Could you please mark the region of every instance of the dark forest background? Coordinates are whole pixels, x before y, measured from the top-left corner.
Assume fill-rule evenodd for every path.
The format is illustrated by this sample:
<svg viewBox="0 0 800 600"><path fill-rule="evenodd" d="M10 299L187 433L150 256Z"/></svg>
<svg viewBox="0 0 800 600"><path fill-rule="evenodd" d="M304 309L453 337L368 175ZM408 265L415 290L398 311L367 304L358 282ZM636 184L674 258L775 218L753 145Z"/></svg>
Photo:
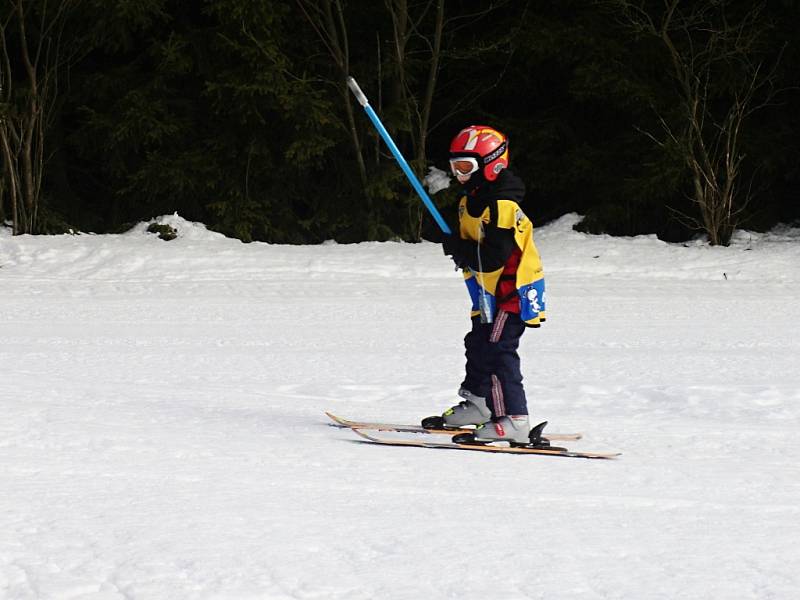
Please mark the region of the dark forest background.
<svg viewBox="0 0 800 600"><path fill-rule="evenodd" d="M186 0L5 0L2 9L2 78L0 82L0 219L20 233L52 233L70 230L109 232L125 230L133 223L174 212L238 239L288 243L436 238L435 226L344 83L352 73L419 176L433 166L446 170L448 142L461 127L477 123L492 125L510 137L511 167L527 184L526 211L538 226L571 211L584 215L580 230L623 235L650 233L675 242L704 232L712 243L726 244L734 226L760 230L800 220L800 0L739 1L701 0L562 0L477 2L450 0ZM433 196L446 218L452 220L456 186Z"/></svg>

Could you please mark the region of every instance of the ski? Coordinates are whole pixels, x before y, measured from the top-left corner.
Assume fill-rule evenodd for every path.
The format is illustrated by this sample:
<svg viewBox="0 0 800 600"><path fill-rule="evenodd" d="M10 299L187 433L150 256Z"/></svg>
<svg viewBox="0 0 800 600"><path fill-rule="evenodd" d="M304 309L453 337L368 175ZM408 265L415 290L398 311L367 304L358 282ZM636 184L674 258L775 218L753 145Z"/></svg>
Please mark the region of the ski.
<svg viewBox="0 0 800 600"><path fill-rule="evenodd" d="M324 413L333 421L332 426L342 428L359 429L390 432L430 434L441 434L452 435L460 433L470 433L474 429L466 428L455 428L451 429L437 428L424 428L418 425L354 421L342 418L327 412ZM548 433L544 436L546 440L555 441L574 441L579 440L584 436L580 433Z"/></svg>
<svg viewBox="0 0 800 600"><path fill-rule="evenodd" d="M497 446L486 444L462 444L450 442L432 442L417 440L403 439L393 440L372 436L359 429L351 429L355 434L361 437L364 443L383 445L459 450L517 454L533 454L586 459L614 459L622 454L618 453L582 452L553 448L539 448L524 446Z"/></svg>

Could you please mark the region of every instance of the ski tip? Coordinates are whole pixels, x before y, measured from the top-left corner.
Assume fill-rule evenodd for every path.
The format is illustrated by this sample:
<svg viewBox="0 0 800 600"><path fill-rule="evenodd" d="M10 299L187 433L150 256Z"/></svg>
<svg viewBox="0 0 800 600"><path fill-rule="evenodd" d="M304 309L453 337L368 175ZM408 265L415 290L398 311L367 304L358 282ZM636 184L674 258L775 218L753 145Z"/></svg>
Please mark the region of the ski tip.
<svg viewBox="0 0 800 600"><path fill-rule="evenodd" d="M346 420L331 413L327 411L324 411L324 414L337 424L340 425L347 425L347 421Z"/></svg>
<svg viewBox="0 0 800 600"><path fill-rule="evenodd" d="M374 438L369 435L358 429L353 428L351 431L362 438L374 442L378 442L380 441L375 438Z"/></svg>

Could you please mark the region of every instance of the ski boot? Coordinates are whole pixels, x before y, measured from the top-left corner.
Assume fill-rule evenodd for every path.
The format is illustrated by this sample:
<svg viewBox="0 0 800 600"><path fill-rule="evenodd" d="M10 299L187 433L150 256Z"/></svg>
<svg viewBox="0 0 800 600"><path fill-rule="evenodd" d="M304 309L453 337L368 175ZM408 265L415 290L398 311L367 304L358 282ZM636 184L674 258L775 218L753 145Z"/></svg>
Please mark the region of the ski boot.
<svg viewBox="0 0 800 600"><path fill-rule="evenodd" d="M483 424L476 429L473 435L473 440L477 442L493 442L504 441L509 442L513 445L528 445L530 442L529 435L531 430L528 415L521 415L517 416L503 416L498 418L492 422Z"/></svg>
<svg viewBox="0 0 800 600"><path fill-rule="evenodd" d="M462 387L457 394L465 400L447 410L440 416L427 417L421 421L422 427L429 429L459 428L468 425L480 425L491 420L491 412L486 402L485 398L477 396Z"/></svg>
<svg viewBox="0 0 800 600"><path fill-rule="evenodd" d="M489 443L502 441L507 442L513 447L521 447L559 451L567 451L566 448L552 446L549 440L542 433L548 421L541 422L532 429L529 424L529 417L524 415L510 417L504 416L478 427L474 432L465 432L453 436L452 442L460 444L485 445Z"/></svg>

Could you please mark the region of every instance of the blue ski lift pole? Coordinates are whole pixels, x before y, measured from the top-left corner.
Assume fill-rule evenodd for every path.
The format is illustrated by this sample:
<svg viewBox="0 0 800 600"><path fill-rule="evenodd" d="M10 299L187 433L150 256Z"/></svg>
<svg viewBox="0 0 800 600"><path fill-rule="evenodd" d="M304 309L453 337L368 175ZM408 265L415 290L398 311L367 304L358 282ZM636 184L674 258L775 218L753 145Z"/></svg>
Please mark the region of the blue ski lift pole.
<svg viewBox="0 0 800 600"><path fill-rule="evenodd" d="M375 127L392 153L411 184L443 232L449 235L451 231L434 204L411 169L377 115L370 105L367 98L358 85L356 81L353 77L348 77L347 84L359 103L364 109Z"/></svg>

